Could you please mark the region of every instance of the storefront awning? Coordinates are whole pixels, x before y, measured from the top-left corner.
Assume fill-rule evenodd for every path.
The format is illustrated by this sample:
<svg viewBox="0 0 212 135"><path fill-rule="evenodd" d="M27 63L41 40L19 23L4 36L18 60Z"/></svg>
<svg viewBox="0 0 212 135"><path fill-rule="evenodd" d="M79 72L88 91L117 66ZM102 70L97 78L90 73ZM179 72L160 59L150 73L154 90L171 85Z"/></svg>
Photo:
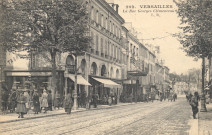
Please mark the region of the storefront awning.
<svg viewBox="0 0 212 135"><path fill-rule="evenodd" d="M91 87L91 84L80 75L77 75L77 84L82 85L90 85ZM73 81L75 81L75 75L71 74L69 74L68 77Z"/></svg>
<svg viewBox="0 0 212 135"><path fill-rule="evenodd" d="M122 86L118 84L112 81L113 80L99 78L91 77L94 79L99 82L104 84L104 87L107 87L112 88L110 87L114 88L115 87L119 88Z"/></svg>

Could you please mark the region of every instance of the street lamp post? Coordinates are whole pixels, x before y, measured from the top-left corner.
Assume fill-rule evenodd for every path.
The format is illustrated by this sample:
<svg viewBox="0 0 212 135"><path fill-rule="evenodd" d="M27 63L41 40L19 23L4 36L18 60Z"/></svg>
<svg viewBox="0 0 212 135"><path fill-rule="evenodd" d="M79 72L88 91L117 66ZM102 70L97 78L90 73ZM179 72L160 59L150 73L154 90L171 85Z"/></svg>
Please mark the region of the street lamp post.
<svg viewBox="0 0 212 135"><path fill-rule="evenodd" d="M75 76L74 89L74 93L73 94L74 98L74 102L73 109L76 110L77 108L77 55L75 55L75 66L74 70Z"/></svg>

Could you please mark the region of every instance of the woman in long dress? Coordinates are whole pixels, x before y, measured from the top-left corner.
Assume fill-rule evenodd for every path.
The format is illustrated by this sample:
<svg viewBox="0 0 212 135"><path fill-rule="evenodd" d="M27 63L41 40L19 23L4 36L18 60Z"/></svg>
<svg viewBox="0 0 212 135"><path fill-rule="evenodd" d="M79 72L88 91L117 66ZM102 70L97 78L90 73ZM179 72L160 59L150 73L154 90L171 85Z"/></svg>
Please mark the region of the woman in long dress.
<svg viewBox="0 0 212 135"><path fill-rule="evenodd" d="M48 108L48 94L47 94L45 89L44 88L43 93L41 99L41 108L44 108L45 112L43 113L46 113Z"/></svg>

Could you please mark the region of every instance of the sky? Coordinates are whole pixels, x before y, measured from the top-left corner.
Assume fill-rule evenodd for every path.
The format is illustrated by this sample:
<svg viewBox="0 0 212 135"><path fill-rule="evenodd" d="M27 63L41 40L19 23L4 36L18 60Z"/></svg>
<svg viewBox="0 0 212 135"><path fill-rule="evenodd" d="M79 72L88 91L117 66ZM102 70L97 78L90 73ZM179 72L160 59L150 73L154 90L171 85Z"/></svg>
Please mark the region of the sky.
<svg viewBox="0 0 212 135"><path fill-rule="evenodd" d="M143 39L141 43L147 44L145 43L151 44L155 46L160 46L160 54L161 58L165 60L165 65L170 68L170 72L174 72L178 74L185 73L190 69L195 68L200 68L201 61L194 61L194 58L187 56L185 52L181 48L182 46L176 38L171 35L177 33L181 30L177 27L180 26L180 19L176 13L177 7L173 1L174 0L109 0L119 5L119 13L125 20L125 22L132 22L132 26L140 33L139 39ZM165 5L165 8L159 7L161 8L155 8L153 7L149 8L143 5L158 5L162 6ZM159 12L155 10L162 10L166 12Z"/></svg>

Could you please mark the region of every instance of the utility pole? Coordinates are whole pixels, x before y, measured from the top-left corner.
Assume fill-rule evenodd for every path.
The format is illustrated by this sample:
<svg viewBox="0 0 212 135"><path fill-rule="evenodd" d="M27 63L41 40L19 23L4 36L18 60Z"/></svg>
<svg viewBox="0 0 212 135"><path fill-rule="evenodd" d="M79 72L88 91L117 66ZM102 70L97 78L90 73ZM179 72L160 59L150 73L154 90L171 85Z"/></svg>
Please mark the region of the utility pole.
<svg viewBox="0 0 212 135"><path fill-rule="evenodd" d="M202 60L202 82L201 97L201 107L200 111L202 112L206 112L207 111L205 103L205 93L204 89L205 85L204 87L205 83L205 57L203 57Z"/></svg>

